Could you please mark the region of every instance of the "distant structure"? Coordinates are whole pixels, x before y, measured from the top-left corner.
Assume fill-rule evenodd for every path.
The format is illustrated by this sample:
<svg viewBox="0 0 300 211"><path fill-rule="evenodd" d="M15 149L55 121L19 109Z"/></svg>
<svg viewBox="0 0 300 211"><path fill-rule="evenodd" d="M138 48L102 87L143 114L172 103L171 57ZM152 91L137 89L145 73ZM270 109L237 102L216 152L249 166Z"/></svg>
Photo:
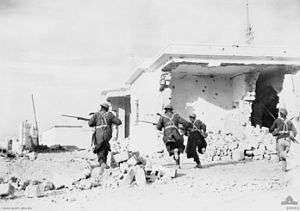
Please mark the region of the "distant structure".
<svg viewBox="0 0 300 211"><path fill-rule="evenodd" d="M253 42L254 38L253 24L252 26L250 22L249 7L249 0L246 0L246 16L247 22L246 37L246 42L247 44L251 44Z"/></svg>

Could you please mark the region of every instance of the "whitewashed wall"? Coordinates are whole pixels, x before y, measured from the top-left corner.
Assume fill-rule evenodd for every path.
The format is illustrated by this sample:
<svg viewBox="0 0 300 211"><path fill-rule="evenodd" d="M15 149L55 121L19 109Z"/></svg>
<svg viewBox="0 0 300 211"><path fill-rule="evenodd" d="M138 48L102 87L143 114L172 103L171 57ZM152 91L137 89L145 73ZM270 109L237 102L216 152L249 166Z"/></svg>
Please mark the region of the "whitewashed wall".
<svg viewBox="0 0 300 211"><path fill-rule="evenodd" d="M91 138L93 131L92 129L86 128L68 128L54 127L42 133L42 138L39 144L51 146L51 145L72 146L76 146L80 148L86 148L84 149L90 148L91 142Z"/></svg>
<svg viewBox="0 0 300 211"><path fill-rule="evenodd" d="M133 147L137 149L142 152L149 153L157 151L162 149L162 145L161 141L158 137L158 132L154 125L140 122L137 125L137 118L140 120L155 122L158 120L157 112L162 112L162 96L159 90L159 82L161 71L156 71L154 72L146 72L139 77L131 87L131 119L130 136L132 143Z"/></svg>

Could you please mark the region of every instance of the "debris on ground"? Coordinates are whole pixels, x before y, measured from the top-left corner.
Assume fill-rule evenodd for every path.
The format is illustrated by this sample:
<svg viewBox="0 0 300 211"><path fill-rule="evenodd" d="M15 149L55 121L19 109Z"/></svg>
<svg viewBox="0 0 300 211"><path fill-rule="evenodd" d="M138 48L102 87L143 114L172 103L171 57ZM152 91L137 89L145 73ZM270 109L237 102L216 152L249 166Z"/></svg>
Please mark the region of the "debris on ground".
<svg viewBox="0 0 300 211"><path fill-rule="evenodd" d="M37 157L37 153L35 152L31 152L25 155L30 159L28 160L31 160L32 161L36 159Z"/></svg>
<svg viewBox="0 0 300 211"><path fill-rule="evenodd" d="M39 184L35 185L31 184L27 186L25 190L24 195L29 198L40 197L42 197L44 194L44 186L41 184Z"/></svg>
<svg viewBox="0 0 300 211"><path fill-rule="evenodd" d="M5 184L0 184L0 198L9 197L10 195L10 197L14 196L15 191L15 187L12 184L8 183L3 183Z"/></svg>
<svg viewBox="0 0 300 211"><path fill-rule="evenodd" d="M160 163L154 161L162 159L163 153L157 153L154 155L143 155L139 152L130 150L129 138L123 141L111 140L111 151L108 156L108 167L104 166L99 167L97 160L97 156L90 151L86 150L67 150L67 148L59 145L48 147L43 145L36 147L35 151L29 151L23 150L22 155L18 155L15 159L8 159L3 163L10 162L7 166L7 171L3 175L11 175L11 177L4 178L0 181L1 187L1 196L13 195L13 192L24 192L24 196L30 198L46 196L47 192L56 191L61 189L78 190L87 190L97 187L114 189L120 187L138 186L142 187L148 184L170 183L170 181L178 176L177 168L171 167L165 167ZM200 159L204 164L223 162L238 162L247 159L259 160L266 159L270 159L275 152L275 141L273 137L266 128L257 128L245 125L242 130L231 132L225 131L208 132L208 136L206 139L208 145L206 151ZM54 158L48 155L54 152L56 152Z"/></svg>
<svg viewBox="0 0 300 211"><path fill-rule="evenodd" d="M255 159L253 160L271 159L276 153L276 142L274 136L270 134L267 128L261 128L249 126L244 126L242 132L240 131L230 133L226 133L221 131L215 132L209 132L206 139L208 146L205 154L202 158L208 163L212 162L229 161L238 161L243 160L246 158Z"/></svg>

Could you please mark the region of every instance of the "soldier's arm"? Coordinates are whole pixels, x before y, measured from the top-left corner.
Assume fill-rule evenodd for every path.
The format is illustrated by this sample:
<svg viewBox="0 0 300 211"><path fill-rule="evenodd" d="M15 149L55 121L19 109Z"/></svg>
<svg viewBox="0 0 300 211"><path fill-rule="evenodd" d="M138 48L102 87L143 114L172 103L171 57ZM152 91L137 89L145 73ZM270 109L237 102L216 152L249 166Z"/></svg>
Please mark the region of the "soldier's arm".
<svg viewBox="0 0 300 211"><path fill-rule="evenodd" d="M88 124L91 128L92 127L96 126L96 118L97 120L96 114L93 114L93 115L88 122Z"/></svg>
<svg viewBox="0 0 300 211"><path fill-rule="evenodd" d="M205 133L206 131L206 126L203 122L199 120L200 122L200 129L202 129Z"/></svg>
<svg viewBox="0 0 300 211"><path fill-rule="evenodd" d="M163 124L163 117L160 117L158 123L156 124L156 128L160 131L161 131L164 125Z"/></svg>
<svg viewBox="0 0 300 211"><path fill-rule="evenodd" d="M270 132L273 133L271 134L275 136L278 135L277 124L277 120L275 120L270 128Z"/></svg>
<svg viewBox="0 0 300 211"><path fill-rule="evenodd" d="M118 126L122 124L122 121L113 114L111 113L110 112L111 116L111 120L112 124L114 124Z"/></svg>
<svg viewBox="0 0 300 211"><path fill-rule="evenodd" d="M290 130L292 134L291 135L292 137L296 137L297 136L297 132L296 128L292 122L290 120Z"/></svg>

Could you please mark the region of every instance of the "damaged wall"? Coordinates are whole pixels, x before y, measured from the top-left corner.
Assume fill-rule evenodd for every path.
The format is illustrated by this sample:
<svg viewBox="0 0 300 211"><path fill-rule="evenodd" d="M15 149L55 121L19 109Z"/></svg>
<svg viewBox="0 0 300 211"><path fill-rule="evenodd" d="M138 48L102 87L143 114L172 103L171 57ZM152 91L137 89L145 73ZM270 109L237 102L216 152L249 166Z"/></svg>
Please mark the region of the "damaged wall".
<svg viewBox="0 0 300 211"><path fill-rule="evenodd" d="M197 75L192 72L187 74L185 70L181 70L181 72L171 71L171 84L161 91L159 91L161 87L161 75L166 73L162 71L162 67L158 67L152 72L146 72L139 77L131 86L131 123L130 121L131 138L133 147L146 152L157 151L163 147L159 134L156 129L152 124L144 123L138 121L143 121L156 122L158 119L157 112L163 113L162 107L171 101L176 113L178 113L187 119L190 113L196 113L198 117L206 123L209 130L222 130L225 132L234 132L238 133L244 130L250 119L252 110L252 101L255 100L256 81L262 81L262 84L272 86L276 90L280 91L281 102L287 104L288 100L284 93L290 93L287 97L292 95L291 90L291 80L287 74L284 78L278 71L278 68L268 67L268 73L258 73L263 70L264 66L257 66L257 69L253 69L249 72L236 71L235 76L233 73L225 75ZM284 89L290 90L288 92Z"/></svg>
<svg viewBox="0 0 300 211"><path fill-rule="evenodd" d="M217 126L218 122L216 120L223 116L225 110L225 113L233 107L232 101L233 96L232 87L232 82L229 77L221 76L210 76L206 75L200 76L186 75L184 78L179 75L173 74L171 87L173 88L172 97L172 103L174 107L176 112L182 115L187 118L190 113L196 113L200 119L202 119L211 127Z"/></svg>
<svg viewBox="0 0 300 211"><path fill-rule="evenodd" d="M209 129L218 130L225 127L225 124L228 124L230 117L232 117L233 110L241 109L244 116L241 121L247 122L251 112L250 105L240 102L248 96L249 92L253 92L254 87L257 76L257 73L248 73L246 74L241 74L234 77L230 75L226 76L217 75L213 76L203 75L201 76L187 75L183 77L179 75L173 74L172 86L173 90L172 98L172 102L177 112L187 118L189 114L193 112L206 123Z"/></svg>
<svg viewBox="0 0 300 211"><path fill-rule="evenodd" d="M282 86L282 90L279 94L279 107L286 107L289 112L289 117L291 118L300 115L300 71L298 71L293 74L285 74Z"/></svg>

